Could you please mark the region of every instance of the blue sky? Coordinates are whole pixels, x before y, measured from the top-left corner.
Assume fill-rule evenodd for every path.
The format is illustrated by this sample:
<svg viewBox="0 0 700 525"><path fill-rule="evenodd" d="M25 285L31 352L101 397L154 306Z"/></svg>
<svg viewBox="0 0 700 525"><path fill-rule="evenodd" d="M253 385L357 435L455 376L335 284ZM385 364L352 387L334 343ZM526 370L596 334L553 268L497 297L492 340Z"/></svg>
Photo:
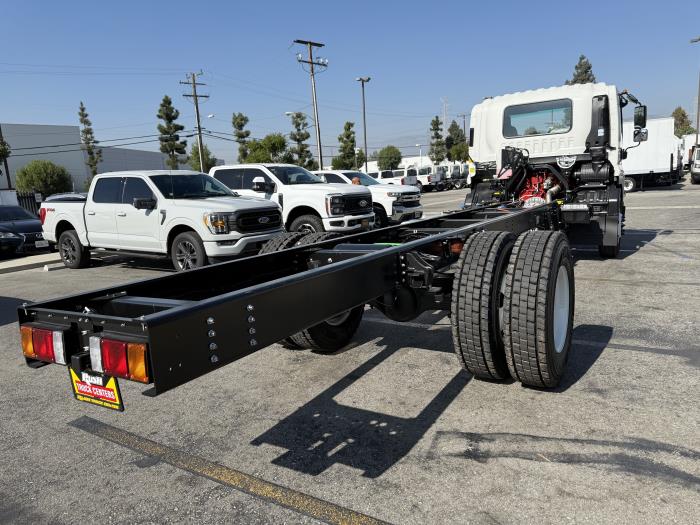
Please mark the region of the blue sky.
<svg viewBox="0 0 700 525"><path fill-rule="evenodd" d="M652 116L666 116L679 104L694 115L700 56L700 44L689 45L689 39L700 35L697 1L543 2L395 2L391 1L317 2L145 1L136 2L31 1L3 2L0 38L0 122L50 124L76 124L79 100L85 101L98 139L118 139L155 133L157 107L164 93L173 98L186 128L194 128L194 110L179 82L187 72L203 70L209 100L201 107L207 129L231 133L231 112L247 113L253 137L274 131L289 132L290 122L284 111L311 112L309 78L296 61L293 39L307 39L326 43L320 54L329 60L329 68L317 77L320 120L325 155L330 154L345 121L355 121L361 143L360 87L356 76L371 76L367 89L368 149L392 143L402 147L405 154L414 154L416 142L426 143L430 116L442 113L441 97L448 100L448 121L465 112L485 96L562 84L571 74L580 53L588 55L598 80L629 89L648 105ZM229 161L235 160L236 143L205 139L216 155ZM155 142L130 147L156 149Z"/></svg>

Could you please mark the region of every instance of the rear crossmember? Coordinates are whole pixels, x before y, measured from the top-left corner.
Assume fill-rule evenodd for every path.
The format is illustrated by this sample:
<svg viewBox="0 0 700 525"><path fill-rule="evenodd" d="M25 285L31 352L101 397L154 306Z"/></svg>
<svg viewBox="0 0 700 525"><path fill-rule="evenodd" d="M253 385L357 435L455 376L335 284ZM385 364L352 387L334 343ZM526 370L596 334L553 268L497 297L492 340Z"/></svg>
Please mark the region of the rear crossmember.
<svg viewBox="0 0 700 525"><path fill-rule="evenodd" d="M194 270L29 305L18 308L23 337L34 328L40 335L51 329L58 332L63 355L55 359L25 351L28 365L36 367L51 361L87 370L104 368L105 347L100 357L100 339L130 356L116 376L153 384L152 394L160 394L277 342L296 348L309 344L322 351L332 351L347 343L358 327L366 303L397 321L407 321L427 310L447 310L451 315L455 349L463 365L479 378L502 379L508 375L535 386L555 386L560 380L570 344L573 312L573 270L558 206L554 203L526 209L501 204L451 212L438 217L342 237L316 233L304 240L301 234L285 234L273 245L276 251ZM134 365L130 364L132 348L136 348ZM133 375L130 366L140 368Z"/></svg>

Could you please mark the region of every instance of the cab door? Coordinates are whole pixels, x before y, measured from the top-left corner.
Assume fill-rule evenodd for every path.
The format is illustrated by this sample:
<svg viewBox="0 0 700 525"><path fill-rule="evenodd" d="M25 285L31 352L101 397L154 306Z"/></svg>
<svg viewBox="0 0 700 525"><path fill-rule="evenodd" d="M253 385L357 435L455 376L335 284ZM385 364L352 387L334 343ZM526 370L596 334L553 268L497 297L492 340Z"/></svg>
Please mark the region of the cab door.
<svg viewBox="0 0 700 525"><path fill-rule="evenodd" d="M157 206L163 204L156 201L155 195L146 180L138 177L125 177L122 201L117 207L116 220L120 246L124 249L151 252L158 252L162 251L160 239L160 225L161 215ZM155 201L155 207L147 209L138 209L133 205L136 198Z"/></svg>
<svg viewBox="0 0 700 525"><path fill-rule="evenodd" d="M91 194L85 205L84 212L88 239L91 246L102 248L120 248L118 232L116 222L116 215L117 207L121 204L123 185L123 177L100 177L95 183Z"/></svg>

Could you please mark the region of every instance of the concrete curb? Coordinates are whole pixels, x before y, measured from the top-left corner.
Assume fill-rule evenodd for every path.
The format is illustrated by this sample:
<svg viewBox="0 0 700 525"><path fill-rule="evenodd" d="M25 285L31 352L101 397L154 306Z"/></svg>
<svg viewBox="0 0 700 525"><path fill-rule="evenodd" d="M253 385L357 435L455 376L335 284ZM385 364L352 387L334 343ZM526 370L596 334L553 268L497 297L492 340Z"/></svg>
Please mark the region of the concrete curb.
<svg viewBox="0 0 700 525"><path fill-rule="evenodd" d="M35 259L33 260L28 260L20 264L7 266L0 265L0 274L12 273L25 270L43 267L47 265L52 265L53 263L57 263L61 262L60 258L57 253L55 257L48 260L42 256L42 260L38 261L33 257L29 257L26 259Z"/></svg>

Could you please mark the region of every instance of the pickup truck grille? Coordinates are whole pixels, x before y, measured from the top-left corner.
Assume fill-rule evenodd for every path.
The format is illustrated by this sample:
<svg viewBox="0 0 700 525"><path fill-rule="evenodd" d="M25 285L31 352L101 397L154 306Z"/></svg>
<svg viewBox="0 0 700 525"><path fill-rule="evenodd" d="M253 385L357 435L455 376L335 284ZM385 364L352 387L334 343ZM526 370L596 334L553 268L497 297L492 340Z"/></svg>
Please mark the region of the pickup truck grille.
<svg viewBox="0 0 700 525"><path fill-rule="evenodd" d="M344 201L345 205L344 206L345 214L350 215L359 215L371 213L373 209L372 204L372 200L370 196L345 196Z"/></svg>
<svg viewBox="0 0 700 525"><path fill-rule="evenodd" d="M281 226L282 222L281 213L277 210L263 210L265 211L247 212L243 212L230 219L235 224L230 224L229 227L243 233L263 231L277 229Z"/></svg>

